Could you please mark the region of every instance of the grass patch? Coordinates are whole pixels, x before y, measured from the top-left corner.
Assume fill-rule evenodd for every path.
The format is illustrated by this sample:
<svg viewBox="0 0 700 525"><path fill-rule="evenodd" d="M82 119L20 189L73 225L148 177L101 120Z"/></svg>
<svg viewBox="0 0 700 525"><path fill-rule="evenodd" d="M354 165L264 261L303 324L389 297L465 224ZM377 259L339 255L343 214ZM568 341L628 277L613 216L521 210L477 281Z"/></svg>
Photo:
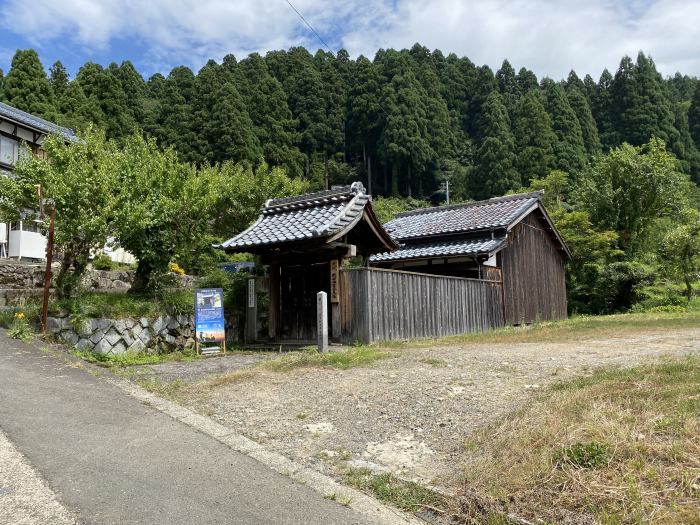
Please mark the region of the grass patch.
<svg viewBox="0 0 700 525"><path fill-rule="evenodd" d="M420 362L429 365L434 368L439 368L447 366L447 362L444 360L440 358L434 357L430 357L426 358L420 359Z"/></svg>
<svg viewBox="0 0 700 525"><path fill-rule="evenodd" d="M574 316L567 320L537 323L520 327L507 327L486 332L464 334L439 338L404 341L387 341L376 343L379 348L399 348L410 347L417 348L441 345L494 343L557 342L590 338L601 339L624 336L631 333L636 334L664 330L697 328L700 324L700 310L689 311L632 313L598 316Z"/></svg>
<svg viewBox="0 0 700 525"><path fill-rule="evenodd" d="M118 368L139 365L144 365L175 361L194 361L202 357L193 350L189 351L180 351L164 354L153 354L129 352L117 355L110 354L106 355L88 351L74 350L70 352L75 356L89 362L99 364L108 367L114 367Z"/></svg>
<svg viewBox="0 0 700 525"><path fill-rule="evenodd" d="M155 317L167 313L175 315L188 315L193 313L193 290L188 290L166 292L159 297L154 297L124 293L103 293L95 292L85 293L75 298L50 301L50 314L65 312L75 315L88 318Z"/></svg>
<svg viewBox="0 0 700 525"><path fill-rule="evenodd" d="M700 524L700 357L689 357L626 369L601 369L588 376L560 383L544 391L532 402L475 435L465 447L463 495L461 521L484 519L486 515L477 515L484 506L468 504L475 494L491 502L504 513L510 512L530 520L542 519L546 522L597 522L605 524L670 523Z"/></svg>
<svg viewBox="0 0 700 525"><path fill-rule="evenodd" d="M445 512L448 506L448 501L441 495L419 484L401 480L389 473L373 474L369 469L349 469L344 476L345 483L353 487L371 495L384 502L406 511L415 512L426 510L436 511L441 513Z"/></svg>
<svg viewBox="0 0 700 525"><path fill-rule="evenodd" d="M336 351L321 353L313 349L300 352L289 353L278 358L261 362L257 367L267 370L278 372L284 372L300 368L321 368L325 367L341 369L347 369L357 367L368 366L380 359L386 358L389 354L371 346L362 346Z"/></svg>
<svg viewBox="0 0 700 525"><path fill-rule="evenodd" d="M158 396L177 402L181 400L181 393L188 385L180 379L168 382L163 382L156 379L136 379L135 382L144 389Z"/></svg>

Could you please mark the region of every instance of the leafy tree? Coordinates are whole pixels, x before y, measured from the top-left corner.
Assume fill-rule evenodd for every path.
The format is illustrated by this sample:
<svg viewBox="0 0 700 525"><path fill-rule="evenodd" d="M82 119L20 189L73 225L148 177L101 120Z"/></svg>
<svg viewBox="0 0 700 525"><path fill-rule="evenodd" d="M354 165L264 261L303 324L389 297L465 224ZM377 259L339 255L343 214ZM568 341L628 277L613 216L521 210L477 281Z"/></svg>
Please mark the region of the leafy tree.
<svg viewBox="0 0 700 525"><path fill-rule="evenodd" d="M128 107L128 100L120 82L115 72L118 68L115 64L105 69L101 66L92 62L88 62L80 68L75 79L83 90L89 104L93 104L100 108L101 114L101 121L106 131L107 138L121 138L129 134L135 128L136 123Z"/></svg>
<svg viewBox="0 0 700 525"><path fill-rule="evenodd" d="M520 176L514 167L516 158L515 151L515 142L511 133L506 109L498 92L494 91L489 96L483 108L480 126L480 143L475 155L475 169L473 173L472 194L474 198L481 199L503 194L521 186Z"/></svg>
<svg viewBox="0 0 700 525"><path fill-rule="evenodd" d="M215 101L209 121L206 127L206 134L211 152L210 161L218 163L228 160L236 162L245 161L255 164L262 160L263 152L253 127L253 123L246 109L243 99L236 89L232 82L226 82L214 94Z"/></svg>
<svg viewBox="0 0 700 525"><path fill-rule="evenodd" d="M297 148L296 122L293 118L287 103L287 96L280 82L271 75L263 58L254 53L239 63L238 68L242 77L239 90L245 99L245 103L252 121L255 134L262 147L264 157L267 163L271 165L284 167L289 175L293 177L300 176L303 169L303 158Z"/></svg>
<svg viewBox="0 0 700 525"><path fill-rule="evenodd" d="M584 83L591 108L592 114L598 128L598 132L602 147L606 150L619 144L619 138L613 122L611 87L613 83L613 78L609 71L605 69L602 74L597 85L591 85L592 80L589 75L584 79Z"/></svg>
<svg viewBox="0 0 700 525"><path fill-rule="evenodd" d="M552 126L556 139L553 145L554 157L554 164L556 168L570 173L576 173L582 169L586 163L586 153L580 124L576 114L570 105L564 89L550 79L546 79L542 81L545 101L545 107L550 117Z"/></svg>
<svg viewBox="0 0 700 525"><path fill-rule="evenodd" d="M629 57L623 58L611 86L613 120L620 142L627 142L633 145L641 145L656 136L672 146L678 137L678 133L674 126L674 116L672 107L664 86L663 81L652 60L640 52L635 65Z"/></svg>
<svg viewBox="0 0 700 525"><path fill-rule="evenodd" d="M167 275L168 263L176 256L188 261L190 267L196 267L197 256L210 251L212 241L219 235L230 236L243 229L258 212L260 206L267 198L301 192L305 189L304 182L289 179L280 169L269 170L263 163L255 172L249 167L226 163L221 166L204 166L198 169L193 165L181 163L173 149L161 150L154 140L135 134L127 138L119 156L116 171L118 192L116 196L114 218L116 236L120 245L135 255L139 261L132 291L156 293L163 284L163 276Z"/></svg>
<svg viewBox="0 0 700 525"><path fill-rule="evenodd" d="M74 81L69 83L65 90L57 99L57 108L61 115L57 120L58 123L76 130L84 130L91 125L102 126L104 116L96 100L87 98L84 93L79 83Z"/></svg>
<svg viewBox="0 0 700 525"><path fill-rule="evenodd" d="M612 150L608 156L601 158L586 171L577 190L575 199L582 208L589 211L593 223L602 228L614 230L619 234L620 247L631 255L641 249L650 226L659 217L676 212L683 205L687 181L687 177L677 172L675 159L666 149L663 140L654 138L647 144L637 147L626 144Z"/></svg>
<svg viewBox="0 0 700 525"><path fill-rule="evenodd" d="M361 56L357 61L356 74L348 95L348 130L351 140L362 152L363 167L371 170L372 160L379 137L380 121L383 117L383 112L380 99L381 95L379 75L376 68L372 62L366 58ZM369 178L372 174L368 173L368 189L372 193L372 182Z"/></svg>
<svg viewBox="0 0 700 525"><path fill-rule="evenodd" d="M60 60L57 60L51 67L49 81L54 95L59 98L63 95L68 87L69 81L69 76L64 66Z"/></svg>
<svg viewBox="0 0 700 525"><path fill-rule="evenodd" d="M586 153L591 157L598 155L601 151L601 146L597 128L591 109L583 90L583 83L579 82L571 82L567 84L566 94L570 105L577 117L579 124Z"/></svg>
<svg viewBox="0 0 700 525"><path fill-rule="evenodd" d="M695 144L696 148L700 150L700 82L698 82L691 101L688 111L688 122L690 134Z"/></svg>
<svg viewBox="0 0 700 525"><path fill-rule="evenodd" d="M524 183L536 178L541 178L547 175L554 164L554 148L557 138L552 129L551 120L542 103L538 91L531 90L524 94L519 103L514 126L514 132L517 156L516 167Z"/></svg>
<svg viewBox="0 0 700 525"><path fill-rule="evenodd" d="M196 130L193 126L193 109L192 105L195 89L195 76L189 68L183 67L177 67L172 70L165 81L160 96L154 105L152 111L152 116L146 129L153 136L157 139L159 144L164 147L173 147L181 156L184 161L191 162L201 162L201 157L197 149L197 135L202 133L202 129Z"/></svg>
<svg viewBox="0 0 700 525"><path fill-rule="evenodd" d="M425 100L427 96L424 90L412 73L408 70L405 74L394 76L390 84L385 87L383 94L383 106L386 112L386 121L380 140L380 144L384 154L384 160L392 169L391 190L391 196L399 196L399 171L402 167L406 169L404 181L411 181L411 169L422 170L432 155L430 145L427 139L428 125Z"/></svg>
<svg viewBox="0 0 700 525"><path fill-rule="evenodd" d="M12 179L6 179L16 186L12 192L15 197L14 208L36 208L36 185L41 184L45 198L50 199L55 209L55 248L63 254L60 269L56 277L56 287L59 297L67 297L76 293L83 273L88 263L91 252L103 248L109 236L113 209L114 178L117 171L113 150L102 134L89 129L78 143L68 143L60 136L49 136L42 145L49 157L26 156L18 163Z"/></svg>
<svg viewBox="0 0 700 525"><path fill-rule="evenodd" d="M53 93L52 89L43 66L36 51L32 49L18 50L13 57L10 68L3 84L3 100L7 103L24 111L52 120L56 118Z"/></svg>
<svg viewBox="0 0 700 525"><path fill-rule="evenodd" d="M700 274L700 211L689 207L684 213L684 221L667 232L662 241L661 256L664 262L664 269L670 276L679 278L684 283L688 302L693 298L693 284Z"/></svg>
<svg viewBox="0 0 700 525"><path fill-rule="evenodd" d="M516 107L521 94L521 87L518 82L515 71L508 60L504 60L500 69L496 72L495 77L506 111L510 115L514 113Z"/></svg>

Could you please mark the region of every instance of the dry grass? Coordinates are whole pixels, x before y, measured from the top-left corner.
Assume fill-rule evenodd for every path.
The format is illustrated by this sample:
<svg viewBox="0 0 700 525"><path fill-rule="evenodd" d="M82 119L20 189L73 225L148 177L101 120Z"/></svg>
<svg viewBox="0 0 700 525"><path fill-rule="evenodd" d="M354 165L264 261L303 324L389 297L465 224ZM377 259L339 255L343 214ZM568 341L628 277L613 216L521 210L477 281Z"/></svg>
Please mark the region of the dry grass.
<svg viewBox="0 0 700 525"><path fill-rule="evenodd" d="M480 333L473 333L437 338L406 341L389 341L377 343L377 348L401 348L405 347L418 348L446 345L513 343L511 344L534 342L558 342L587 339L603 339L657 331L661 329L675 330L700 327L700 311L688 311L669 313L633 313L599 316L576 316L564 321L545 322L519 327L508 327Z"/></svg>
<svg viewBox="0 0 700 525"><path fill-rule="evenodd" d="M550 523L657 524L700 524L700 358L690 358L627 369L601 370L588 377L562 383L542 394L536 400L481 432L465 445L464 484L460 517L463 522L480 523L491 521L495 511L514 514L530 520L538 518Z"/></svg>

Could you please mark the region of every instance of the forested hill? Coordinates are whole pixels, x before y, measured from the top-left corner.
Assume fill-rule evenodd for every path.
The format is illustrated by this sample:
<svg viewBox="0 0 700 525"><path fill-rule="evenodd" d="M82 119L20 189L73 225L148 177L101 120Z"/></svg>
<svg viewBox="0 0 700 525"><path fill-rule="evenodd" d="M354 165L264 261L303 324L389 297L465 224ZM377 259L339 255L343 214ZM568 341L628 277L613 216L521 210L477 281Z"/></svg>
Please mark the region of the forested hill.
<svg viewBox="0 0 700 525"><path fill-rule="evenodd" d="M308 176L315 187L323 186L326 173L332 185L358 179L367 182L368 170L372 173L371 189L374 194L423 196L435 190L442 180L449 179L457 198L483 198L525 186L532 178L543 178L554 168L576 177L592 157L624 142L639 146L653 136L661 137L679 160L680 169L700 181L700 82L682 74L663 80L652 60L641 52L635 61L625 56L614 74L605 70L598 81L572 73L564 80L539 79L525 67L516 72L506 60L497 72L456 56L416 45L410 50L380 50L372 61L363 57L353 60L343 51L334 56L321 50L314 55L302 48L251 55L239 62L230 54L219 64L211 60L196 74L187 67L176 67L165 77L158 73L146 81L129 61L104 67L87 62L72 81L60 61L52 65L48 76L35 50L17 51L5 77L0 70L0 99L19 108L79 130L91 121L104 128L110 138L120 139L139 127L163 144L173 146L185 160L201 164L234 160L285 166L290 175Z"/></svg>

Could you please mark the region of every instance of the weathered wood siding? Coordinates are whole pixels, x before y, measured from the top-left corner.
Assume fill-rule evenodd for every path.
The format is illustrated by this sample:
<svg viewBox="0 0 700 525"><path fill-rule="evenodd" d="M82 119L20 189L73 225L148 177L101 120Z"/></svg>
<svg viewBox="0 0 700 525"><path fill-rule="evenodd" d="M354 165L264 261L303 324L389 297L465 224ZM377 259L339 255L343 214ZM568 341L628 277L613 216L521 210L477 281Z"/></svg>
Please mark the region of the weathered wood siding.
<svg viewBox="0 0 700 525"><path fill-rule="evenodd" d="M502 274L506 324L511 325L530 323L542 320L565 319L567 315L564 257L551 237L544 229L535 213L528 216L520 223L514 227L509 236L509 245L498 254Z"/></svg>
<svg viewBox="0 0 700 525"><path fill-rule="evenodd" d="M381 340L398 340L415 338L436 337L486 330L503 326L503 310L501 286L499 282L371 268L357 268L341 270L341 284L345 292L341 301L342 339L346 342L360 341L366 343Z"/></svg>

